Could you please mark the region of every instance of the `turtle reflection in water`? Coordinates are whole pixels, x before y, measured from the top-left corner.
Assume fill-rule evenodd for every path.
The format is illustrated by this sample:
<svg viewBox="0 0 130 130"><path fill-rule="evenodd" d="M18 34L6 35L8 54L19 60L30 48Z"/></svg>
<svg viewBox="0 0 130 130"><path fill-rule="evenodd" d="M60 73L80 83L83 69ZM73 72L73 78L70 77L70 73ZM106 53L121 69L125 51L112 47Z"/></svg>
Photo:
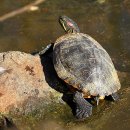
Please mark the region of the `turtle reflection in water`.
<svg viewBox="0 0 130 130"><path fill-rule="evenodd" d="M64 35L57 39L54 45L53 50L53 61L54 67L59 77L73 88L75 88L75 90L73 93L73 101L75 102L76 106L76 115L75 113L76 118L80 119L84 119L92 114L92 105L84 98L88 98L95 97L98 105L99 99L104 99L106 95L107 96L111 95L111 96L114 101L118 100L118 94L116 93L120 88L121 86L118 78L117 73L110 57L103 47L96 41L93 38L86 34L80 33L80 31L76 23L71 19L66 16L62 16L58 19L63 28L67 34Z"/></svg>

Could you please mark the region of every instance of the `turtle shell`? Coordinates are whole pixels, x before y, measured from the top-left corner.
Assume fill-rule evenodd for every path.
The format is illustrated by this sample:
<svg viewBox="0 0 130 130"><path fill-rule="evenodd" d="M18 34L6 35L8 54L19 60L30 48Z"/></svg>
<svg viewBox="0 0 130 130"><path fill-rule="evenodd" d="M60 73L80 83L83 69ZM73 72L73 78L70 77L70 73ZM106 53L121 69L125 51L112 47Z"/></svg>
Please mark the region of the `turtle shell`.
<svg viewBox="0 0 130 130"><path fill-rule="evenodd" d="M98 96L96 95L102 96L106 96L110 95L120 89L120 83L118 78L117 73L110 57L103 47L96 41L93 38L86 34L80 33L73 33L71 34L67 34L57 39L54 46L53 50L53 61L55 69L59 77L73 87L79 90L82 90L83 93L89 96L89 95Z"/></svg>

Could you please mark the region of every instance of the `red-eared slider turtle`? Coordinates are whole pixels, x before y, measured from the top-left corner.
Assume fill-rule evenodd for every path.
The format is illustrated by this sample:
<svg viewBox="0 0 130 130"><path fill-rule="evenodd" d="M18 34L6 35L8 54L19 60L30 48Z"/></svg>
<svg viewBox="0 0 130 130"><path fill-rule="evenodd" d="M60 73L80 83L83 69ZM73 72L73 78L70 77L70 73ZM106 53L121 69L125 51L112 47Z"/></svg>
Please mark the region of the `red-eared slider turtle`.
<svg viewBox="0 0 130 130"><path fill-rule="evenodd" d="M99 99L104 99L105 95L106 96L112 95L113 100L117 100L118 96L116 92L120 89L121 86L118 78L117 73L110 57L104 48L96 41L93 38L86 34L80 33L79 29L76 23L72 20L66 16L60 16L59 20L62 26L67 33L56 40L53 50L53 61L54 67L59 77L74 88L76 88L74 94L74 98L73 98L77 108L76 113L76 117L79 118L83 118L87 117L92 114L92 105L84 99L91 96L95 96L97 99L97 103Z"/></svg>
<svg viewBox="0 0 130 130"><path fill-rule="evenodd" d="M56 40L56 41L53 48L53 61L54 67L59 77L63 80L68 84L74 88L73 101L75 102L76 106L76 117L80 119L83 119L90 116L92 113L92 105L86 100L83 98L93 97L91 96L96 97L97 102L98 104L99 99L104 99L105 96L109 96L110 94L113 99L113 100L117 100L118 96L116 92L120 89L121 86L118 78L117 73L110 57L103 47L96 41L93 38L86 34L80 33L80 31L76 23L72 20L66 16L61 16L59 19L60 23L64 29L67 33Z"/></svg>

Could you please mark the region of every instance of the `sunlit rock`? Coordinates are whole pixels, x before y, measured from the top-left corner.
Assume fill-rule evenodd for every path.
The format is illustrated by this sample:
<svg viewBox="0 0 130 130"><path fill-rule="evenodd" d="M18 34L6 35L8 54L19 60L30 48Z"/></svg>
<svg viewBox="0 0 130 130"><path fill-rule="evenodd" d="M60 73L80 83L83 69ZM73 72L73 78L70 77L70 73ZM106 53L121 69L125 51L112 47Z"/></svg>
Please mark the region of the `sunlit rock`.
<svg viewBox="0 0 130 130"><path fill-rule="evenodd" d="M31 54L27 54L22 52L17 52L14 51L10 52L0 53L0 66L11 69L10 73L3 73L0 77L0 112L3 114L7 114L11 113L17 115L26 115L29 113L33 113L34 111L42 109L43 112L50 104L58 102L61 102L61 97L62 95L49 86L45 79L45 76L43 70L44 69L41 63L41 60L39 56L32 56Z"/></svg>

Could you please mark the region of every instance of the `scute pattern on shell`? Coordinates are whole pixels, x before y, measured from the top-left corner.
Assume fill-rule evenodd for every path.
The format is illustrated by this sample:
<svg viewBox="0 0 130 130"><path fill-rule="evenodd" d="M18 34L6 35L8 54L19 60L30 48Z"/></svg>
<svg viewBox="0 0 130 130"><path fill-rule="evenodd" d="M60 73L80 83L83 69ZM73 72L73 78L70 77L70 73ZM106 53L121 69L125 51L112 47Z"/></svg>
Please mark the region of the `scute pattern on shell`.
<svg viewBox="0 0 130 130"><path fill-rule="evenodd" d="M104 96L109 95L115 92L120 89L120 83L118 78L117 73L110 57L103 47L96 41L88 35L81 33L76 33L74 34L67 34L57 39L57 40L54 46L53 59L54 66L57 73L59 77L69 84L78 89L82 89L83 93L87 95L92 95L96 96L97 95Z"/></svg>

